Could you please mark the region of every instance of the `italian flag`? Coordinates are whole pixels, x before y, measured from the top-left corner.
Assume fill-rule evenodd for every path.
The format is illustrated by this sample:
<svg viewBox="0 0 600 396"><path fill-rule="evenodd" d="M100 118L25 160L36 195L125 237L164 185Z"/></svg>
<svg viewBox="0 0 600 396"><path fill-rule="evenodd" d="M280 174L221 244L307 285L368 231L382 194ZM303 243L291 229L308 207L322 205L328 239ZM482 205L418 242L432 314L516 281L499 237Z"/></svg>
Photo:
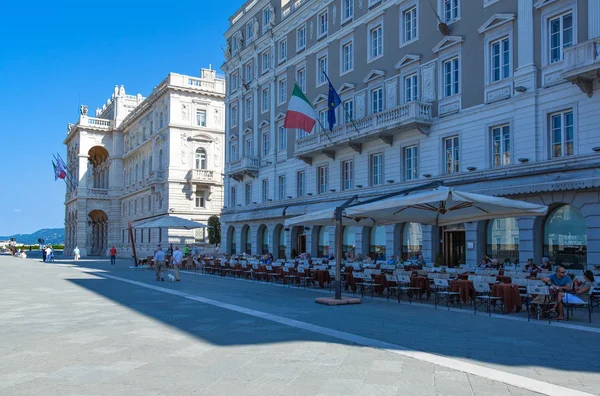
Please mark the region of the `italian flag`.
<svg viewBox="0 0 600 396"><path fill-rule="evenodd" d="M295 84L293 93L290 99L289 104L284 123L284 128L292 128L301 129L310 134L318 118L318 114L297 84Z"/></svg>

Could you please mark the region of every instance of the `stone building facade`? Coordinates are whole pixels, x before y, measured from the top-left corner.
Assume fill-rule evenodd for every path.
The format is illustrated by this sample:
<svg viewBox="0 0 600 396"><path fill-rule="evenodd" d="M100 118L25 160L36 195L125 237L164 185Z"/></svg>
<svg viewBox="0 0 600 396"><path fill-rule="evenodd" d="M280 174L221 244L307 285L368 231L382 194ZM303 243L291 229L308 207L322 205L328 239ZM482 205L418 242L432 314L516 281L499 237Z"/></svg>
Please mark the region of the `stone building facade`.
<svg viewBox="0 0 600 396"><path fill-rule="evenodd" d="M225 80L212 69L202 69L200 78L171 73L147 97L127 95L123 86L115 88L111 98L91 117L86 106L82 106L78 123L68 125L68 134L64 142L67 148L67 165L76 182L67 188L65 204L65 253L70 254L76 245L80 248L82 256L104 255L113 244L121 255L130 256L132 252L128 226L130 222L135 226L146 220L169 214L205 223L211 215L220 215L223 204L223 174L224 168ZM195 231L156 229L137 229L133 229L138 256L150 255L160 242L165 246L169 243L207 245L207 236L203 229Z"/></svg>
<svg viewBox="0 0 600 396"><path fill-rule="evenodd" d="M226 134L227 142L223 244L228 252L259 254L268 251L281 258L307 251L315 256L334 251L332 227L283 227L284 219L340 203L352 196L373 197L438 180L460 189L546 204L551 208L546 217L509 219L459 225L440 229L412 223L378 227L347 227L344 231L344 249L363 254L412 256L422 253L429 262L441 251L446 264L477 263L484 255L514 261L549 256L552 262L578 266L600 263L600 135L599 130L600 2L589 0L254 0L246 2L230 19L224 70L228 79ZM295 81L302 88L326 127L327 82L322 71L326 71L344 103L337 110L337 125L331 132L317 125L311 134L283 128L284 115Z"/></svg>

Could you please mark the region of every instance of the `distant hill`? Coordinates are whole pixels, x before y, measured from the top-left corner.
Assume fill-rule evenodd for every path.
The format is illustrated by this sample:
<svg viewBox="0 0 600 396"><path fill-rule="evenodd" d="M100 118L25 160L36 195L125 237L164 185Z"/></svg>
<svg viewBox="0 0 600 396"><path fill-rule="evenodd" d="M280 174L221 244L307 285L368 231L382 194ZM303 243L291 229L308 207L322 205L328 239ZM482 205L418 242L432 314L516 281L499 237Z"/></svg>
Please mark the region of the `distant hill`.
<svg viewBox="0 0 600 396"><path fill-rule="evenodd" d="M42 229L35 232L31 234L19 234L8 236L0 236L0 241L4 241L14 237L17 243L21 243L27 245L34 244L38 244L38 238L44 239L45 244L63 244L65 239L64 234L64 228L56 228L52 229Z"/></svg>

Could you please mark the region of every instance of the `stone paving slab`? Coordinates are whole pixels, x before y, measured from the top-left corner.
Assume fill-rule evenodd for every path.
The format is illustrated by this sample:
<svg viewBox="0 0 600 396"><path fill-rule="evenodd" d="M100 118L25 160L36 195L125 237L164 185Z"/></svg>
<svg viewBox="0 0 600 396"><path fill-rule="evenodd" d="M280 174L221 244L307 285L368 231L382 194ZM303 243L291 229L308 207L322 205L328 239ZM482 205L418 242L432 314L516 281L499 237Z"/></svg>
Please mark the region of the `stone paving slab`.
<svg viewBox="0 0 600 396"><path fill-rule="evenodd" d="M359 346L323 335L128 284L71 268L25 260L0 257L0 266L4 275L0 280L1 312L8 316L0 319L0 395L105 395L109 394L188 395L260 394L265 395L389 395L531 395L535 393L502 383L377 349ZM501 321L493 318L467 316L447 311L392 305L366 299L359 307L323 307L314 303L315 292L207 277L185 276L180 284L158 283L162 287L181 290L271 313L399 344L442 353L454 358L555 382L592 393L598 393L598 367L579 368L580 358L589 361L599 346L589 344L595 334L570 335L565 329ZM566 345L572 367L557 367L546 358L532 361L533 351L544 352L554 340ZM103 263L85 262L85 266L107 268L110 274L156 285L149 271L128 271L123 264L111 269ZM470 342L477 347L474 358L462 353Z"/></svg>

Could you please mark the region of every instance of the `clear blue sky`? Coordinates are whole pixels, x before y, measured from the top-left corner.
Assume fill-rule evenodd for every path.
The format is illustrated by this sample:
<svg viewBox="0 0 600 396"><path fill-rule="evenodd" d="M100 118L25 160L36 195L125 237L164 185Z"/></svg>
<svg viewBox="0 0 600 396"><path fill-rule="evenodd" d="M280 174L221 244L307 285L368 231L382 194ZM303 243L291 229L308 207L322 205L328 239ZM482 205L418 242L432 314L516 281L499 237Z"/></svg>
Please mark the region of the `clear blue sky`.
<svg viewBox="0 0 600 396"><path fill-rule="evenodd" d="M218 69L223 61L224 33L228 26L228 18L243 4L243 0L149 1L48 2L35 1L4 3L0 18L0 104L0 168L3 174L0 190L0 235L33 232L41 228L64 227L64 181L54 181L51 162L53 153L59 152L64 157L65 148L62 143L66 135L66 124L77 120L79 103L88 105L91 114L109 98L115 84L124 85L128 94L142 93L145 97L170 71L198 76L200 68L210 65Z"/></svg>

